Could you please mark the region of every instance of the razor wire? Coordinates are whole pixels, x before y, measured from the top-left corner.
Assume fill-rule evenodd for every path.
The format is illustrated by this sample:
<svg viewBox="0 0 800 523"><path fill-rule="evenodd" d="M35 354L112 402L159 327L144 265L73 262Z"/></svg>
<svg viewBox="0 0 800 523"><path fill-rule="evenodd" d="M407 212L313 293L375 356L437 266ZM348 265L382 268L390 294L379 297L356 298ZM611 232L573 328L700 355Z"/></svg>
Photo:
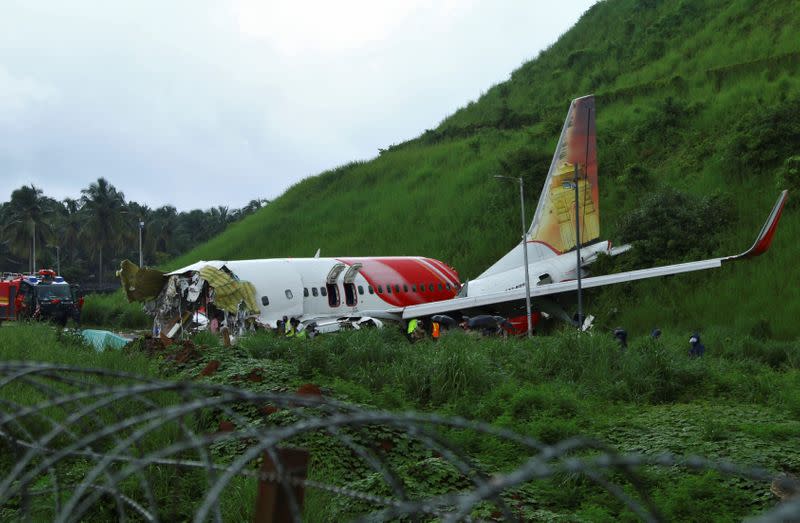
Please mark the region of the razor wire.
<svg viewBox="0 0 800 523"><path fill-rule="evenodd" d="M191 495L194 521L224 521L225 499L237 481L276 485L287 504L291 521L303 519L302 493L316 491L343 501L344 511L363 521L384 521L402 518L436 518L446 521L483 521L476 509L488 506L505 521L520 520L509 494L532 481L550 479L563 474L579 475L607 492L644 521L664 521L640 474L642 467L679 467L689 470L707 470L799 491L800 483L767 470L694 456L623 454L592 438L575 437L550 445L503 428L461 418L411 412L400 413L372 410L317 395L262 392L197 382L160 380L117 371L32 362L0 362L0 517L10 514L21 519L45 518L63 522L106 516L120 520L162 521L169 518L172 499L164 497L164 475L198 474L204 487ZM458 480L446 492L424 495L410 492L390 452L382 448L380 439L388 433L422 456L431 456L447 466ZM326 453L344 456L356 464L354 478L307 477L296 473L284 458L283 449L305 444L319 434ZM525 460L511 471L490 471L457 447L448 437L451 430L468 431L515 446ZM776 522L800 518L800 497L794 496L761 515L757 521ZM366 476L378 481L370 488L361 480Z"/></svg>

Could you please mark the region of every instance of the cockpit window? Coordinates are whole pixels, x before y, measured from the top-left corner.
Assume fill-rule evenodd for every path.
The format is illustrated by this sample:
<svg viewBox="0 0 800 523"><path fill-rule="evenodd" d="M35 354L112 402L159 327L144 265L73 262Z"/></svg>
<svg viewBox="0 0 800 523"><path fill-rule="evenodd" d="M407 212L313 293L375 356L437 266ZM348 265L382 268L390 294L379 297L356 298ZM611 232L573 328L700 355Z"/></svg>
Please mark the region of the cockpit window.
<svg viewBox="0 0 800 523"><path fill-rule="evenodd" d="M269 300L267 296L262 296L261 298L261 302L263 306L268 306L269 304Z"/></svg>

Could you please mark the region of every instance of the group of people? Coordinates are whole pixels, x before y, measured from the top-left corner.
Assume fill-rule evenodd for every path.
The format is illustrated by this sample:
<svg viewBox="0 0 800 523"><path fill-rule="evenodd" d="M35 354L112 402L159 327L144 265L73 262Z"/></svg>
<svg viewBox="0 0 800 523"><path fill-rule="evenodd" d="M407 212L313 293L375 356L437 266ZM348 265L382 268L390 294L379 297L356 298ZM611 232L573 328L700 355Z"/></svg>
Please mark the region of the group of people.
<svg viewBox="0 0 800 523"><path fill-rule="evenodd" d="M287 316L283 316L282 320L278 320L274 331L277 336L293 337L300 338L313 338L318 334L317 330L317 326L315 322L311 322L304 326L301 325L300 321L296 317L288 318Z"/></svg>
<svg viewBox="0 0 800 523"><path fill-rule="evenodd" d="M705 347L701 342L699 333L696 332L692 334L689 340L690 347L688 353L690 357L694 358L703 356L705 352ZM622 349L627 348L627 333L622 327L617 327L613 332L614 339L616 340ZM650 335L651 339L656 340L660 339L662 332L659 328L656 328L651 331Z"/></svg>
<svg viewBox="0 0 800 523"><path fill-rule="evenodd" d="M456 329L478 333L484 336L500 336L507 337L513 327L509 321L501 316L482 315L471 317L463 317L460 322L447 315L435 315L426 320L420 319L411 319L407 324L406 336L411 343L428 336L436 342L445 332Z"/></svg>

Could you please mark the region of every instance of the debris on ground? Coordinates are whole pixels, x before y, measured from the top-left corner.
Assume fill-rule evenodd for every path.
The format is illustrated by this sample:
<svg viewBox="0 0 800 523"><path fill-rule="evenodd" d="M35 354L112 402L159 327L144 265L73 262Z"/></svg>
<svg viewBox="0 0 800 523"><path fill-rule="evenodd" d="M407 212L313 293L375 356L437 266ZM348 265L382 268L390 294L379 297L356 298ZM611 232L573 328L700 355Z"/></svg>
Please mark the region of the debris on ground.
<svg viewBox="0 0 800 523"><path fill-rule="evenodd" d="M97 352L101 351L107 348L116 349L121 349L133 340L131 339L120 336L110 331L93 329L85 329L81 331L81 335L88 344L94 347Z"/></svg>

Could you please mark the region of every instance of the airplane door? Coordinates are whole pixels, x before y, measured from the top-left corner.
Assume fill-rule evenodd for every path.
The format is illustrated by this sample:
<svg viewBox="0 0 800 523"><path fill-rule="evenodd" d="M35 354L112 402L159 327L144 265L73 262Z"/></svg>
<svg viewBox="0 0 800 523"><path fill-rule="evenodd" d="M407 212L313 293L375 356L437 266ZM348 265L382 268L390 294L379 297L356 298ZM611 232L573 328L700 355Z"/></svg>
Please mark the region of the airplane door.
<svg viewBox="0 0 800 523"><path fill-rule="evenodd" d="M332 267L326 279L326 285L328 297L328 303L330 307L338 307L341 302L338 284L336 282L339 276L346 266L344 263L339 262Z"/></svg>
<svg viewBox="0 0 800 523"><path fill-rule="evenodd" d="M357 295L356 288L354 281L360 269L364 265L360 263L352 264L345 273L343 280L345 299L346 306L355 307L357 304Z"/></svg>

